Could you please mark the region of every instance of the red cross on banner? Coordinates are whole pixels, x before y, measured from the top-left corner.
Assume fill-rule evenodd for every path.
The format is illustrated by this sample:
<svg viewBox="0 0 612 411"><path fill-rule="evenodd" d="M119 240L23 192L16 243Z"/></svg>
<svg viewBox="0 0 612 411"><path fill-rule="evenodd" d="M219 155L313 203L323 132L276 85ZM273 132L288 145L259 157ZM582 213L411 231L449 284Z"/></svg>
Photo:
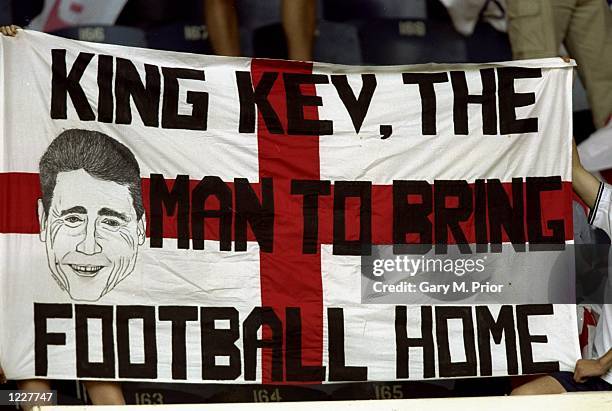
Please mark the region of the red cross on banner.
<svg viewBox="0 0 612 411"><path fill-rule="evenodd" d="M285 134L273 134L268 131L260 112L258 122L258 150L260 178L271 177L275 178L275 190L276 218L274 238L274 253L261 253L260 257L262 306L274 307L278 316L284 320L285 307L300 307L302 315L302 358L305 364L320 366L322 359L323 335L323 302L321 276L321 258L319 250L316 254L302 254L302 206L296 196L291 196L291 183L292 179L319 180L319 136L292 136ZM281 73L303 73L308 74L312 72L312 64L258 60L252 60L251 68L254 85L258 84L263 71L275 71ZM270 94L269 101L282 120L283 129L287 130L286 94L283 81L277 81ZM263 357L263 382L270 382L271 353L267 352ZM312 120L318 119L317 107L310 107L304 110L304 118ZM302 90L305 95L316 95L315 87L312 85Z"/></svg>

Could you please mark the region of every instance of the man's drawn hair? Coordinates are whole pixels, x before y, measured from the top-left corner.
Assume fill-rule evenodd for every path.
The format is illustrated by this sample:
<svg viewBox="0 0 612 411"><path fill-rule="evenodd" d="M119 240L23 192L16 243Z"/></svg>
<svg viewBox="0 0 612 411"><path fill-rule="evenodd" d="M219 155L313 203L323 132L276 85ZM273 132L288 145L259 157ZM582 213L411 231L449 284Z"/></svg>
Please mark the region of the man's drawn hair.
<svg viewBox="0 0 612 411"><path fill-rule="evenodd" d="M131 150L116 140L101 132L78 129L69 129L64 131L53 140L40 160L39 167L43 207L48 216L58 173L63 172L68 172L82 169L95 178L113 182L128 187L132 199L132 203L139 220L145 211L142 202L140 172L139 166Z"/></svg>

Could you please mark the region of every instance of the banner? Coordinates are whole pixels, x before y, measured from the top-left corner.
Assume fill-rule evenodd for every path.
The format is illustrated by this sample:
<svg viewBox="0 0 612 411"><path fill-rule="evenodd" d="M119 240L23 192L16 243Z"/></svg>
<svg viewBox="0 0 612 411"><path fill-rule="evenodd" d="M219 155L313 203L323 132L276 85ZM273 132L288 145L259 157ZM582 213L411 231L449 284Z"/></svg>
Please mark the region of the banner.
<svg viewBox="0 0 612 411"><path fill-rule="evenodd" d="M407 380L528 374L572 369L579 353L571 271L572 218L571 159L571 64L555 59L480 65L441 65L362 67L186 54L71 41L24 30L15 38L1 38L0 147L0 362L8 378L96 379L247 383Z"/></svg>

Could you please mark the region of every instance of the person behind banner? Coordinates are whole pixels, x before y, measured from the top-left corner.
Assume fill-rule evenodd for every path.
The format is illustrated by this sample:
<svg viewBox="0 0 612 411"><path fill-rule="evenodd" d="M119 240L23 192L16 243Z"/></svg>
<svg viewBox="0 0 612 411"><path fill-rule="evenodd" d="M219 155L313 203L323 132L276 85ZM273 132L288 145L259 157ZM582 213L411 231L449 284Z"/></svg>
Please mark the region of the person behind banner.
<svg viewBox="0 0 612 411"><path fill-rule="evenodd" d="M612 391L612 302L610 298L612 291L612 276L608 275L602 311L595 333L592 359L581 359L577 361L574 372L559 372L536 379L519 387L512 391L512 395L526 395L549 394L582 391ZM590 208L588 219L589 223L603 230L612 238L612 186L601 182L583 168L574 142L573 149L573 168L572 177L574 190Z"/></svg>
<svg viewBox="0 0 612 411"><path fill-rule="evenodd" d="M125 146L107 135L96 131L70 129L61 133L49 146L39 162L42 197L38 203L40 227L40 239L45 243L49 268L53 277L58 284L74 301L96 301L109 292L134 270L140 245L145 242L145 220L141 192L140 168L132 152Z"/></svg>
<svg viewBox="0 0 612 411"><path fill-rule="evenodd" d="M316 11L317 3L313 0L282 0L281 5L281 10L284 32L286 37L288 58L292 60L312 61L313 57L316 23ZM239 25L235 0L203 0L204 4L206 24L213 50L217 55L232 56L241 56Z"/></svg>
<svg viewBox="0 0 612 411"><path fill-rule="evenodd" d="M612 61L612 14L605 0L507 0L508 20L508 34L512 49L513 57L516 60L553 57L558 56L560 45L564 44L570 54L578 63L577 69L586 90L595 127L599 129L605 126L612 117L612 73L609 62Z"/></svg>

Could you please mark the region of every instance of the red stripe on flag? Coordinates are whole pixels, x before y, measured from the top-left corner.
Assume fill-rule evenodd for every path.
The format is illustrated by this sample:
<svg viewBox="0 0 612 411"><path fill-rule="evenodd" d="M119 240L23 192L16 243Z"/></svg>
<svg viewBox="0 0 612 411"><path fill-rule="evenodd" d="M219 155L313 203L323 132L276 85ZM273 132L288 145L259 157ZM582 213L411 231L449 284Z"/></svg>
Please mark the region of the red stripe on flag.
<svg viewBox="0 0 612 411"><path fill-rule="evenodd" d="M0 173L0 198L2 202L0 205L0 233L24 233L31 234L39 232L39 224L37 216L37 202L41 195L39 179L38 174L32 173Z"/></svg>
<svg viewBox="0 0 612 411"><path fill-rule="evenodd" d="M260 178L274 177L275 222L274 229L274 253L261 253L260 258L262 306L273 307L277 315L285 324L285 307L300 307L302 323L302 364L307 365L321 365L323 345L323 303L320 250L315 254L302 254L302 198L290 194L291 179L320 179L319 164L319 136L288 135L285 85L282 77L283 73L311 74L313 64L253 59L251 65L251 74L254 87L258 84L264 72L269 71L280 73L268 97L281 122L285 134L273 134L269 132L260 112L258 116L258 149ZM265 349L262 358L262 381L271 383L272 353ZM304 108L304 119L318 120L318 109L312 106ZM300 91L306 95L316 95L315 85L303 85ZM263 331L264 338L272 337L266 327Z"/></svg>
<svg viewBox="0 0 612 411"><path fill-rule="evenodd" d="M39 175L35 173L0 173L0 192L2 200L0 211L0 233L9 233L32 234L39 232L39 225L37 213L37 203L41 195ZM178 234L177 225L177 215L164 216L163 229L164 238L177 238ZM210 218L205 220L205 239L210 240L219 240L219 220ZM150 190L150 179L142 178L142 197L148 222L151 222L149 194ZM212 196L207 202L206 206L211 209L218 208L219 201ZM250 184L257 195L261 196L259 182ZM252 231L248 226L247 241L255 241L255 237ZM200 180L189 180L190 191L194 189ZM175 181L171 179L166 179L166 184L170 189ZM234 193L234 183L226 183L230 190ZM147 236L150 236L149 226L147 226Z"/></svg>
<svg viewBox="0 0 612 411"><path fill-rule="evenodd" d="M37 214L37 201L40 197L39 176L34 173L0 173L0 193L3 200L0 211L0 233L14 233L31 234L38 233L39 229ZM571 199L580 200L573 194L571 182L563 182L561 190L541 193L542 229L544 234L549 236L550 230L545 223L551 220L565 219L566 240L573 240L572 211ZM372 186L372 242L379 245L392 244L393 204L392 186ZM319 203L319 244L333 244L333 215L332 196L321 196ZM290 201L292 208L299 208L300 215L293 215L291 230L296 240L290 246L301 252L303 235L302 196L292 194L290 200L275 198L280 203ZM357 240L359 232L359 202L352 198L347 201L346 219L347 223L346 234L348 240ZM177 216L164 216L164 238L177 238ZM219 225L217 219L206 219L206 240L219 240ZM147 221L151 222L149 197L150 187L150 180L143 177L142 184L143 200L147 217ZM476 243L474 228L474 214L468 220L460 224L469 243ZM252 187L256 194L261 196L259 183L253 183ZM503 187L510 196L512 190L510 183L502 183ZM256 241L250 226L247 235L248 241ZM190 180L191 190L198 184L199 180ZM207 206L211 208L215 207L215 199L211 198ZM455 239L450 235L448 243L455 244ZM168 187L172 187L173 180L166 179ZM433 212L429 217L430 222L435 223ZM279 244L274 247L288 247L285 243ZM233 183L226 183L233 192ZM508 238L504 230L503 238L506 242ZM527 191L523 183L523 192ZM276 190L277 177L274 181Z"/></svg>

